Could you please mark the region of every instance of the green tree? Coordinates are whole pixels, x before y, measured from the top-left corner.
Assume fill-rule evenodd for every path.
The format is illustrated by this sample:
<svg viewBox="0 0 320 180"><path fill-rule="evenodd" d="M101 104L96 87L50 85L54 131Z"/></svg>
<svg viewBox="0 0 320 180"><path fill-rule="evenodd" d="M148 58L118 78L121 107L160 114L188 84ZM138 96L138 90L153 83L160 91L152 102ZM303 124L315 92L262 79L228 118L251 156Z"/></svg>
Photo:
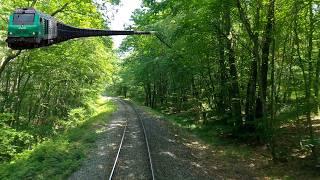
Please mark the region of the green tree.
<svg viewBox="0 0 320 180"><path fill-rule="evenodd" d="M213 0L196 1L178 0L150 1L144 0L144 8L136 11L133 17L136 29L156 30L160 39L154 38L128 37L122 46L122 51L131 53L122 64L118 88L126 86L126 94L137 99L143 100L146 105L168 112L190 117L194 120L194 124L210 127L210 124L220 123L232 128L226 128L226 132L245 140L252 140L268 144L275 160L283 159L283 152L288 154L300 144L301 153L307 149L308 153L313 155L313 159L317 159L319 134L314 131L317 123L316 116L318 112L318 86L320 70L319 62L318 31L319 5L314 1L255 0L251 1L236 0L232 1L224 1ZM284 147L279 147L287 139L294 139L294 143ZM286 136L291 128L297 128L293 136Z"/></svg>

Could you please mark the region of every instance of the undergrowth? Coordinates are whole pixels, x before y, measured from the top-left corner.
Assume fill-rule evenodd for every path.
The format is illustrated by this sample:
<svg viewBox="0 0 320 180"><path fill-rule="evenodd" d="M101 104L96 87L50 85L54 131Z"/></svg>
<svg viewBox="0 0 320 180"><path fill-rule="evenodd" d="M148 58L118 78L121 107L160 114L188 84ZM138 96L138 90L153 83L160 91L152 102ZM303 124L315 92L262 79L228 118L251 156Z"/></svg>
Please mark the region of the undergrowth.
<svg viewBox="0 0 320 180"><path fill-rule="evenodd" d="M11 162L7 162L0 165L0 179L54 179L65 179L80 166L86 155L94 145L94 143L98 135L97 127L106 123L109 119L110 114L116 109L115 105L111 102L104 100L100 100L93 104L94 113L90 117L84 118L76 126L68 128L66 131L61 134L36 146L31 150L27 150L15 156Z"/></svg>
<svg viewBox="0 0 320 180"><path fill-rule="evenodd" d="M314 167L310 166L310 161L306 160L293 160L289 162L276 164L271 160L271 156L266 145L259 145L242 142L240 139L230 136L232 130L226 125L215 123L204 125L195 121L190 118L172 114L165 114L160 111L148 107L144 107L145 110L163 120L168 121L175 127L181 128L187 131L183 131L183 132L194 135L207 144L211 145L215 150L215 154L212 156L218 156L225 160L232 159L243 162L249 166L253 166L258 176L270 179L319 179L319 171L315 170Z"/></svg>

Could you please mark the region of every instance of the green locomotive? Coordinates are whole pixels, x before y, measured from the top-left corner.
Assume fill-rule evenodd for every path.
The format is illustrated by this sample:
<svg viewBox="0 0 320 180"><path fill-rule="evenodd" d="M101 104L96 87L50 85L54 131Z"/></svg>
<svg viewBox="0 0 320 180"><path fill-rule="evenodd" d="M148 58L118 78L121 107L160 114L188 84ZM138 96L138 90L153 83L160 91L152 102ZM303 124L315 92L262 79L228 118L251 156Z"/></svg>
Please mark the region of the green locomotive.
<svg viewBox="0 0 320 180"><path fill-rule="evenodd" d="M8 37L7 41L9 46L13 47L18 45L31 48L40 46L42 44L48 44L53 43L53 41L57 36L57 21L52 17L48 15L39 12L34 9L27 8L25 9L17 9L9 18L8 33Z"/></svg>
<svg viewBox="0 0 320 180"><path fill-rule="evenodd" d="M83 29L70 26L62 23L58 21L53 17L49 15L44 14L32 8L25 8L21 9L16 9L13 13L9 18L7 43L10 48L15 50L30 49L46 46L48 46L72 39L83 37L101 36L122 35L132 35L153 34L154 32L127 31L100 30L94 29Z"/></svg>

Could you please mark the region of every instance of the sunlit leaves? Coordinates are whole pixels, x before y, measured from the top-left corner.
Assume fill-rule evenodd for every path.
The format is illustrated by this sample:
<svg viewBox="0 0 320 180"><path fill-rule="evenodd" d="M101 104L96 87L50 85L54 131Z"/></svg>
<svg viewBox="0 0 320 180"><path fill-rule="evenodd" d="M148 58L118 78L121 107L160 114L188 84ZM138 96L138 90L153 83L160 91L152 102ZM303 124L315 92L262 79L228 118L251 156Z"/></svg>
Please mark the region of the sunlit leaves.
<svg viewBox="0 0 320 180"><path fill-rule="evenodd" d="M61 122L68 117L68 113L71 109L80 107L87 108L86 102L93 99L101 93L106 85L111 81L116 59L111 49L112 43L110 38L94 37L96 38L88 38L76 39L48 47L23 51L21 55L8 64L0 80L0 116L10 113L10 119L2 122L0 118L0 131L3 136L0 141L7 139L5 146L8 148L3 150L0 154L0 162L4 156L9 159L18 151L13 147L20 143L19 152L30 146L35 142L27 143L27 138L19 136L26 134L32 134L31 139L38 142L51 136L60 128ZM55 17L57 20L73 26L84 28L105 28L105 24L101 15L96 9L96 6L89 0L38 0L35 6L36 9L44 13L49 14L61 10ZM0 30L0 60L11 52L4 41L6 37L6 28L7 22L1 20L7 17L15 8L22 7L27 7L31 1L5 1L0 4L2 12L0 14L0 26L5 26L5 30ZM24 129L27 133L23 133Z"/></svg>

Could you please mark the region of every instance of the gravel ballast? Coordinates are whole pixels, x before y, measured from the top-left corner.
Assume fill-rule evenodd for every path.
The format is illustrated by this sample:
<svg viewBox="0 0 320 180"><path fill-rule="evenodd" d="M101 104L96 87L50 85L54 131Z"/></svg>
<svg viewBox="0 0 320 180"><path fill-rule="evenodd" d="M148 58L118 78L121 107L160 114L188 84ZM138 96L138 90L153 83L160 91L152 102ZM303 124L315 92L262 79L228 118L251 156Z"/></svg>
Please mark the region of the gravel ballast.
<svg viewBox="0 0 320 180"><path fill-rule="evenodd" d="M122 149L119 156L118 163L114 172L113 179L150 179L151 175L148 162L149 163L147 151L142 128L141 128L139 119L130 105L119 99L113 98L114 102L118 105L118 111L114 113L109 124L102 128L98 128L101 133L96 143L97 148L93 149L88 158L80 169L70 176L69 180L97 180L108 179L111 172L120 143L127 120L127 127Z"/></svg>
<svg viewBox="0 0 320 180"><path fill-rule="evenodd" d="M162 180L172 179L177 180L200 180L230 179L241 179L248 180L257 178L254 174L250 172L250 169L236 159L224 159L220 157L215 157L215 149L204 143L196 137L191 135L184 130L171 124L171 123L161 118L156 117L147 113L140 108L139 111L144 122L148 136L153 163L155 171L155 178Z"/></svg>
<svg viewBox="0 0 320 180"><path fill-rule="evenodd" d="M123 144L123 148L119 156L119 162L115 170L113 179L151 179L151 175L147 150L140 122L133 108L134 106L144 123L149 143L155 176L155 179L165 180L214 179L257 179L254 174L250 172L250 168L240 163L235 159L225 159L215 156L215 151L214 147L208 146L197 138L189 134L184 130L173 125L169 122L144 111L143 109L119 99L112 99L118 104L118 111L113 114L112 119L109 124L104 127L102 132L97 141L97 148L92 151L83 166L69 178L70 180L87 179L93 180L98 179L108 179L115 159L125 125L127 119L127 130Z"/></svg>
<svg viewBox="0 0 320 180"><path fill-rule="evenodd" d="M112 116L110 122L103 127L96 128L100 133L99 137L96 142L96 148L91 151L88 158L84 163L81 168L70 176L68 180L93 180L108 179L108 175L111 171L113 164L114 159L117 152L120 140L121 140L123 129L125 125L126 118L124 115L126 111L125 107L121 105L117 99L113 99L118 105L118 109Z"/></svg>
<svg viewBox="0 0 320 180"><path fill-rule="evenodd" d="M149 164L147 150L142 127L140 121L137 116L132 107L125 103L124 104L127 109L126 115L128 119L127 123L128 121L126 132L126 136L125 136L121 152L120 151L119 161L117 165L113 179L117 179L121 180L126 179L151 179L151 173L149 168Z"/></svg>

